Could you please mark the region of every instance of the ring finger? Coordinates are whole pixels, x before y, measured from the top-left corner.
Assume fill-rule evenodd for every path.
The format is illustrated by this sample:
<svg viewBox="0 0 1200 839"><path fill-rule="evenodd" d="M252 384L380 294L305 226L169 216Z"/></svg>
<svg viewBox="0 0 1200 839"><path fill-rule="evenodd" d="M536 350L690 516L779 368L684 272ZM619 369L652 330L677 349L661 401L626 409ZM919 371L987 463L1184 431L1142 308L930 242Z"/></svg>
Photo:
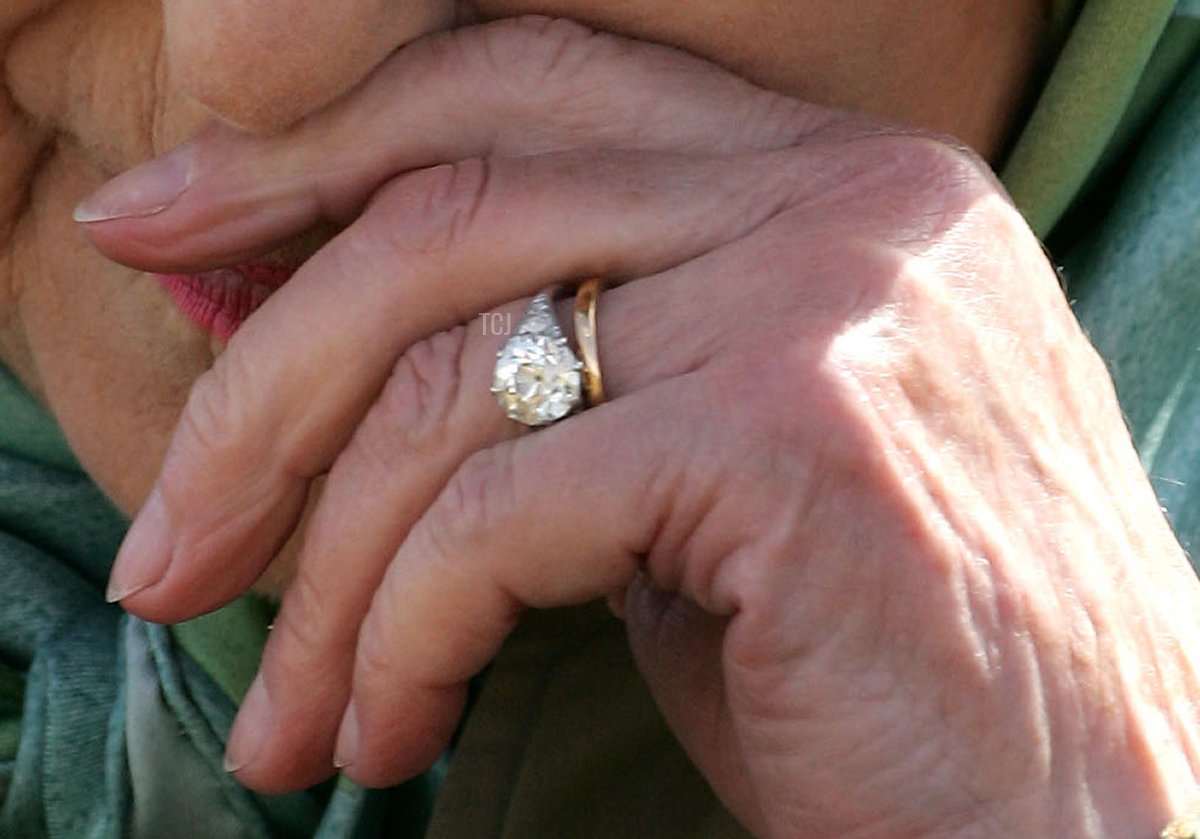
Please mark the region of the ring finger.
<svg viewBox="0 0 1200 839"><path fill-rule="evenodd" d="M497 350L505 340L491 325L517 326L528 303L526 298L414 345L399 359L383 391L330 471L321 503L310 522L294 580L285 595L257 677L230 737L227 765L250 787L280 791L309 785L332 772L337 723L349 696L358 628L387 567L408 533L468 457L522 433L524 427L507 419L489 389ZM607 398L617 398L703 366L719 342L718 323L681 317L709 272L728 272L733 256L719 251L686 267L608 290L598 303L600 345ZM559 301L559 320L569 332L569 301Z"/></svg>

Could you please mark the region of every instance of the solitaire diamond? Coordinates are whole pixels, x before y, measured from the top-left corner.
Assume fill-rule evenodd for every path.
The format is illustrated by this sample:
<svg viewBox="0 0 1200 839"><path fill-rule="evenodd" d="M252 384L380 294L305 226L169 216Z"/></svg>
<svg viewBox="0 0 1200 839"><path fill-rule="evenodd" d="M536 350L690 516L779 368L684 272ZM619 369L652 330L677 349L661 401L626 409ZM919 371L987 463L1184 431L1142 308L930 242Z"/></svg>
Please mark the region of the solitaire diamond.
<svg viewBox="0 0 1200 839"><path fill-rule="evenodd" d="M555 318L549 294L543 292L533 299L517 331L498 353L491 390L509 418L530 426L546 425L566 416L582 404L582 364L572 351Z"/></svg>

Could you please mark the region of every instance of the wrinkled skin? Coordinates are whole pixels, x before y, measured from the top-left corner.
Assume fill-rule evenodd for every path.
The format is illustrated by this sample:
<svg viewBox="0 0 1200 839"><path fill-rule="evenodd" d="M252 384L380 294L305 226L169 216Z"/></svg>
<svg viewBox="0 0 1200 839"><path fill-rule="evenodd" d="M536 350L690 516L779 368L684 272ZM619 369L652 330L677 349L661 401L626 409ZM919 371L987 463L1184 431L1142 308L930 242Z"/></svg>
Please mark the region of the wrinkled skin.
<svg viewBox="0 0 1200 839"><path fill-rule="evenodd" d="M1015 15L1008 0L863 6L853 14L841 3L738 3L732 20L724 2L690 3L685 14L674 3L586 2L486 2L479 7L447 0L361 1L352 15L344 4L269 0L252 3L167 0L167 44L163 43L163 11L155 0L8 0L0 6L0 42L5 72L0 98L0 358L54 412L88 471L123 510L134 512L148 491L189 386L222 348L179 314L158 287L133 270L113 266L91 251L70 219L70 207L107 177L176 145L209 118L210 108L229 120L264 130L297 119L362 78L391 49L433 29L478 17L542 11L570 14L602 27L688 47L762 81L822 101L867 109L961 135L986 154L999 148L1040 46L1040 3L1029 2ZM302 236L287 244L289 254L310 253L312 243ZM929 71L934 58L948 70L935 85ZM870 61L829 60L831 56L871 56Z"/></svg>
<svg viewBox="0 0 1200 839"><path fill-rule="evenodd" d="M229 765L245 783L267 790L302 786L339 768L364 784L392 783L428 765L443 748L460 715L468 678L488 662L523 608L565 605L607 595L624 617L641 670L682 743L734 814L761 836L1150 836L1195 789L1198 586L1137 462L1105 370L1074 321L1040 248L983 164L948 140L764 91L695 58L544 19L525 19L428 38L396 53L363 86L294 130L266 140L214 127L171 155L115 180L87 201L90 237L109 255L146 268L206 267L256 251L328 214L351 222L251 319L193 391L158 481L119 556L111 584L132 612L175 621L221 604L247 587L297 525L310 479L329 474L262 664L229 741ZM498 341L473 320L478 311L520 312L521 298L554 279L602 273L619 285L603 297L601 337L612 402L533 435L502 419L485 387ZM168 207L138 205L148 178L160 186L187 170L188 188Z"/></svg>

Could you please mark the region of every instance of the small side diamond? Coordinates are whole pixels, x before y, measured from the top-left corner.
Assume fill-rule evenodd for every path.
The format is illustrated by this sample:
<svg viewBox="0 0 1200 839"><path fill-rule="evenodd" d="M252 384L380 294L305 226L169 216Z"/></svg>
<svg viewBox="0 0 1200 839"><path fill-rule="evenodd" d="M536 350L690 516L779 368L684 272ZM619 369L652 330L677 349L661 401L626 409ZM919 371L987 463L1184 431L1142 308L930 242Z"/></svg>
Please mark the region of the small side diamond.
<svg viewBox="0 0 1200 839"><path fill-rule="evenodd" d="M544 335L557 337L562 335L555 318L552 307L548 296L543 293L538 295L532 300L528 309L518 327L518 334Z"/></svg>

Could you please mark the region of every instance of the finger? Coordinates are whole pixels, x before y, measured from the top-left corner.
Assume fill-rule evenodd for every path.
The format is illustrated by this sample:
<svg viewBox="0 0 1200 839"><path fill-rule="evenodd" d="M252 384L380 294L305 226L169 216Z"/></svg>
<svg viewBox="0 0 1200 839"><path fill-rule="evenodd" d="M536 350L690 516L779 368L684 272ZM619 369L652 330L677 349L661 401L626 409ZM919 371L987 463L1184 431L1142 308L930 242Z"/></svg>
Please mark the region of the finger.
<svg viewBox="0 0 1200 839"><path fill-rule="evenodd" d="M793 538L815 504L817 459L859 458L870 446L844 425L841 398L819 363L832 324L847 316L859 290L770 298L765 289L781 287L782 246L817 250L782 222L677 271L694 274L700 261L712 272L687 290L704 298L703 312L720 312L707 359L694 369L532 434L475 454L458 469L405 539L378 588L358 635L352 697L336 744L338 760L353 779L369 784L389 783L419 770L439 754L459 715L467 680L491 658L523 608L574 604L624 588L641 568L658 589L677 592L715 619L745 618L743 635L762 629L763 617L741 614L744 605L777 602L779 568L763 567L763 556L778 555L778 539ZM781 346L779 328L796 329L795 314L788 311L787 298L801 301L814 329ZM780 386L806 393L804 406L780 412ZM746 283L711 282L740 263L745 269ZM698 326L684 307L658 320ZM780 458L763 439L788 441L789 458ZM650 340L664 346L649 324L642 325ZM716 666L698 663L691 677Z"/></svg>
<svg viewBox="0 0 1200 839"><path fill-rule="evenodd" d="M337 725L349 694L357 629L388 564L408 532L462 463L473 453L516 436L523 427L506 419L489 388L496 352L503 339L485 325L506 322L515 327L528 301L492 313L475 324L442 333L409 349L396 366L378 402L366 416L329 474L319 511L310 522L295 579L274 622L260 671L266 698L239 717L229 739L229 764L240 769L239 778L246 785L271 792L308 786L332 772ZM715 325L662 317L679 310L694 283L675 274L644 280L606 292L599 309L604 327L606 386L610 400L700 366L716 342ZM565 310L559 320L570 323Z"/></svg>
<svg viewBox="0 0 1200 839"><path fill-rule="evenodd" d="M174 78L181 88L226 119L257 130L276 130L317 108L365 77L391 50L430 31L447 26L453 20L454 0L408 0L401 2L362 0L333 4L319 0L257 0L251 4L234 0L163 0L166 48Z"/></svg>
<svg viewBox="0 0 1200 839"><path fill-rule="evenodd" d="M308 479L327 470L384 383L395 358L420 338L474 319L473 315L567 277L646 275L679 264L745 234L787 203L793 178L780 176L791 163L767 155L729 166L728 160L640 157L633 161L564 156L465 164L409 174L384 191L360 222L314 257L241 328L215 365L193 388L150 501L136 520L114 566L110 595L151 620L179 620L217 606L246 589L295 525Z"/></svg>
<svg viewBox="0 0 1200 839"><path fill-rule="evenodd" d="M786 147L831 119L833 112L763 91L716 67L673 50L598 34L569 22L522 19L445 33L399 51L358 91L283 135L266 139L214 125L171 154L119 177L82 204L77 214L97 247L113 258L150 271L198 270L226 265L262 252L320 220L349 221L379 185L399 172L472 157L529 155L550 151L617 148L703 153L737 153Z"/></svg>
<svg viewBox="0 0 1200 839"><path fill-rule="evenodd" d="M229 740L230 765L238 768L241 782L271 792L307 786L331 772L336 724L348 696L357 628L386 567L407 533L461 463L474 452L513 437L522 427L506 419L489 390L491 372L502 335L516 326L529 301L522 301L482 317L478 322L442 333L409 349L395 367L383 392L331 469L318 512L310 521L295 579L274 622L260 673L267 699L240 716ZM600 305L606 387L610 400L695 368L720 346L720 323L686 315L697 286L732 267L724 260L710 261L607 291ZM713 302L727 312L743 296L740 289L736 299ZM559 320L570 327L570 317L564 309ZM299 754L295 743L308 744Z"/></svg>
<svg viewBox="0 0 1200 839"><path fill-rule="evenodd" d="M270 793L305 788L332 774L335 728L348 694L357 626L396 546L458 462L474 449L516 434L516 426L506 420L487 390L486 369L494 358L494 348L472 339L475 325L457 327L424 340L405 353L393 371L375 409L370 411L329 474L321 505L307 524L303 549L266 646L259 673L251 690L256 699L245 703L229 736L226 765L246 786ZM463 398L469 387L491 402Z"/></svg>
<svg viewBox="0 0 1200 839"><path fill-rule="evenodd" d="M585 602L629 583L645 557L656 578L690 590L713 613L730 615L737 599L709 576L718 556L696 554L685 567L668 562L680 545L667 545L713 520L730 526L729 540L745 537L748 524L714 509L713 491L731 472L722 453L723 433L695 427L681 418L706 409L693 382L703 369L476 455L464 464L405 540L376 594L358 640L352 697L337 742L338 761L352 779L370 785L387 784L420 771L441 753L461 711L467 680L489 661L525 606L548 607Z"/></svg>

